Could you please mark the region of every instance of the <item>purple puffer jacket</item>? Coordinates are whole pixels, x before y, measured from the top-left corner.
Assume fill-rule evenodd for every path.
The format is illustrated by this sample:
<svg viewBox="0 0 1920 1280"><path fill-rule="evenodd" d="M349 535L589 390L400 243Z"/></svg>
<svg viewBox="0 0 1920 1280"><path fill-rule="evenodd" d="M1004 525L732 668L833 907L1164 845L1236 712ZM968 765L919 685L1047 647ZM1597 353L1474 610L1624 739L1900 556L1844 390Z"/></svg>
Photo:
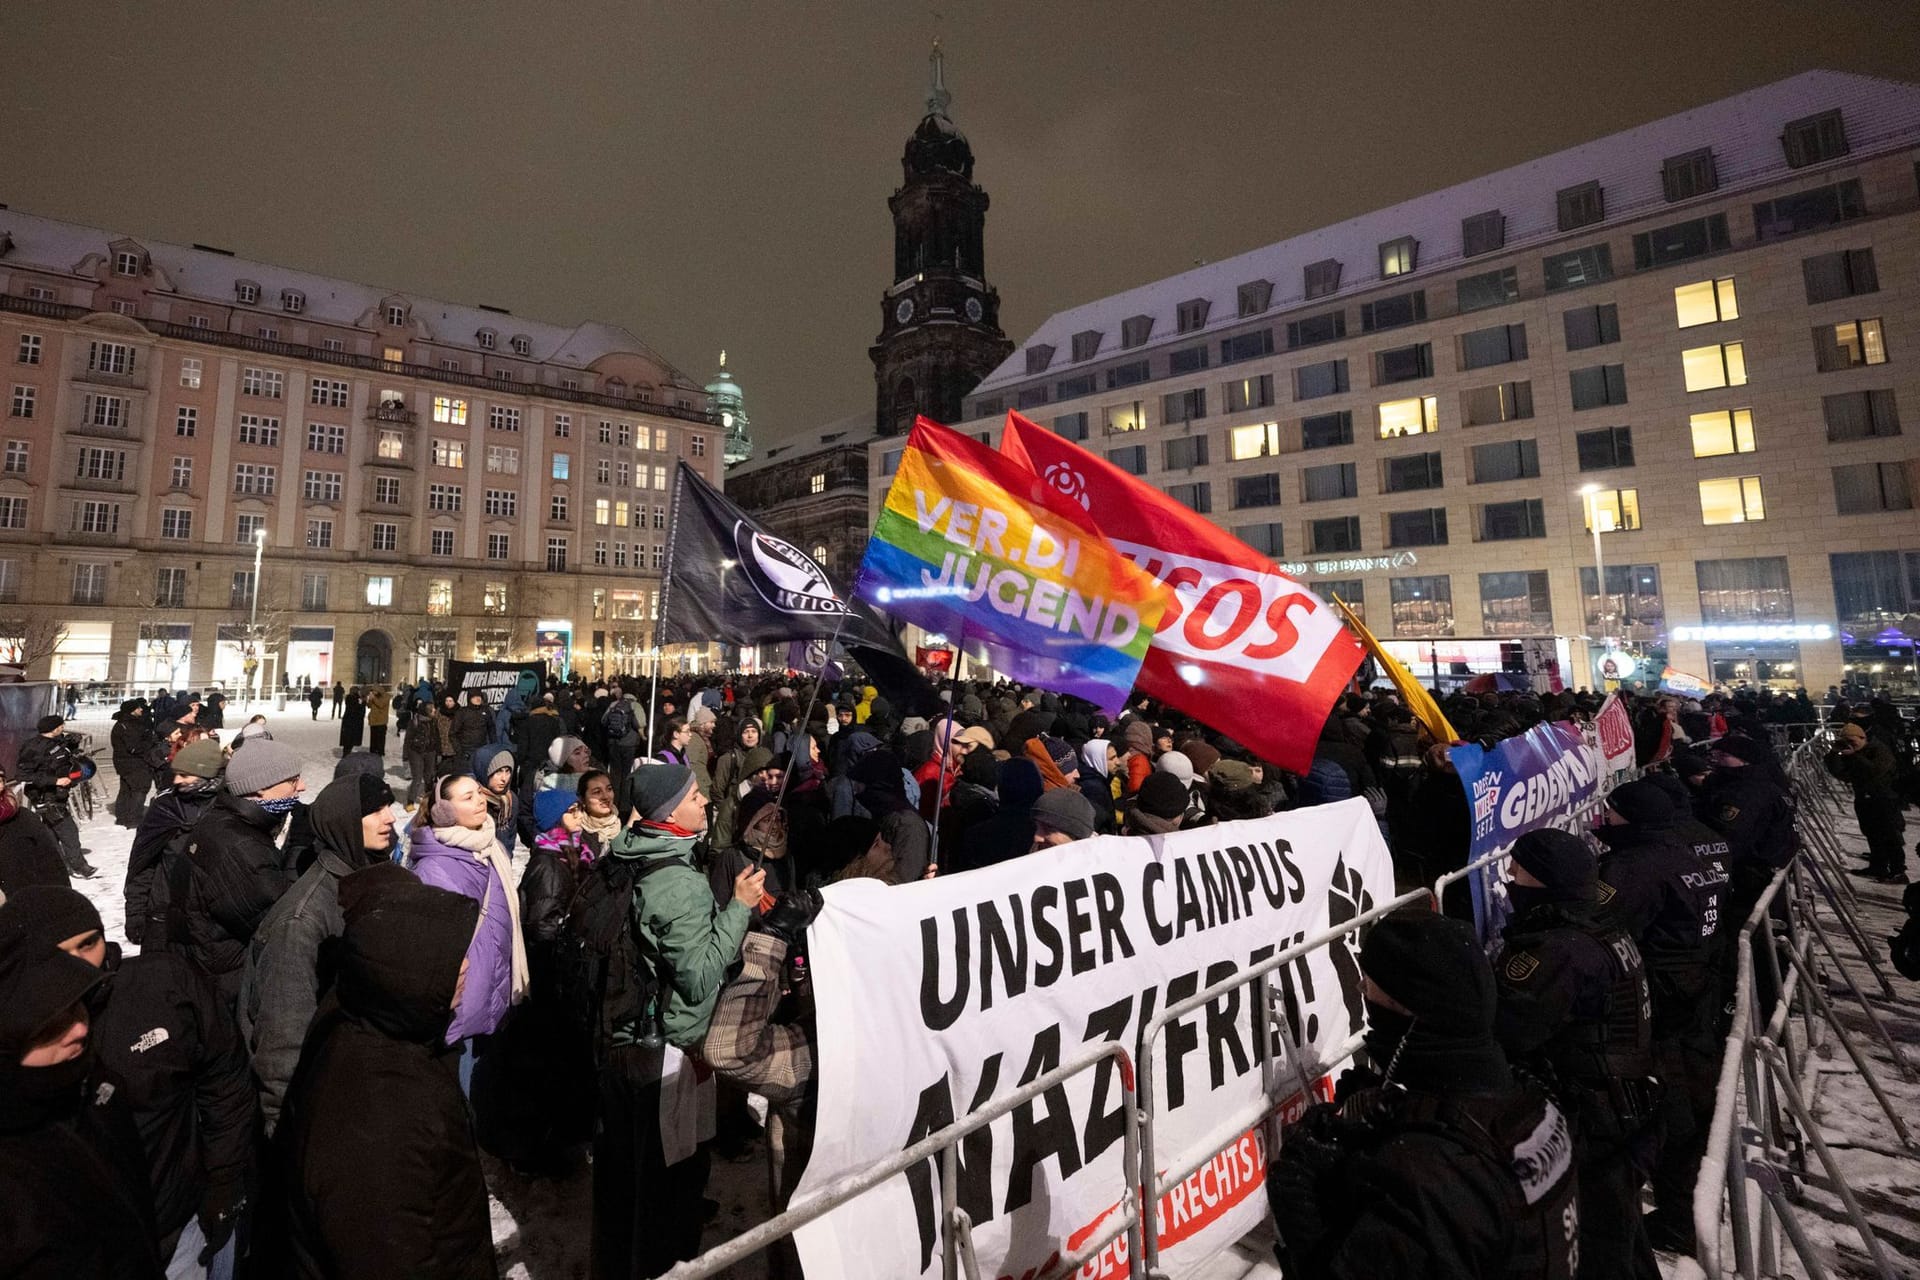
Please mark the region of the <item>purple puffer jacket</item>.
<svg viewBox="0 0 1920 1280"><path fill-rule="evenodd" d="M514 924L508 905L509 892L490 863L482 855L444 843L430 825L410 829L410 853L412 869L423 883L462 894L484 905L482 918L467 951L469 965L465 988L446 1037L447 1044L497 1030L511 1004L513 937Z"/></svg>

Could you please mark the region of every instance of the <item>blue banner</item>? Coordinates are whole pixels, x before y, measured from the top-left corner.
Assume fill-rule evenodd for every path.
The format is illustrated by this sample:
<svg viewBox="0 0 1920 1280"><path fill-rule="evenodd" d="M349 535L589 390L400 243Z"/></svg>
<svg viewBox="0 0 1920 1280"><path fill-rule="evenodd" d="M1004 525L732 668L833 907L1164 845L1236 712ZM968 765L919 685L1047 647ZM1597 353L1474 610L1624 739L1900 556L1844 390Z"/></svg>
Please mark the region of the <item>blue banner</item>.
<svg viewBox="0 0 1920 1280"><path fill-rule="evenodd" d="M1470 863L1507 850L1526 832L1547 826L1576 832L1595 802L1606 770L1603 756L1568 724L1539 725L1488 750L1472 743L1451 748L1450 757L1469 800L1471 821ZM1495 861L1469 875L1476 929L1483 943L1492 948L1511 913L1503 862Z"/></svg>

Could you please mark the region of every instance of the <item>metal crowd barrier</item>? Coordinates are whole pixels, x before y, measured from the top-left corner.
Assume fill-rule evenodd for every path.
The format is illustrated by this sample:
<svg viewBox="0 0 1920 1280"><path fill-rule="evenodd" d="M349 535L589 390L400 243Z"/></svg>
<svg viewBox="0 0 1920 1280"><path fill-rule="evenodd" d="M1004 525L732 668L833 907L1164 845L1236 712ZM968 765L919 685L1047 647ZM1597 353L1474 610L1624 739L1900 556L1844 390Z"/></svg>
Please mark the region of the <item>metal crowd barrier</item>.
<svg viewBox="0 0 1920 1280"><path fill-rule="evenodd" d="M1894 992L1860 929L1834 822L1843 812L1839 788L1820 765L1824 742L1818 737L1797 747L1789 763L1803 850L1775 875L1736 935L1736 982L1731 1031L1724 1050L1711 1128L1694 1193L1695 1257L1682 1259L1675 1274L1683 1280L1780 1275L1782 1235L1809 1276L1821 1280L1829 1273L1794 1209L1809 1147L1880 1277L1899 1275L1811 1113L1820 1057L1831 1056L1830 1038L1843 1047L1907 1155L1920 1154L1920 1148L1856 1037L1843 1026L1816 963L1838 975L1903 1078L1913 1081L1915 1072L1840 956L1818 913L1822 905L1834 915L1888 998ZM1775 999L1764 1009L1756 990L1763 973ZM1730 1271L1722 1233L1732 1239ZM1785 937L1774 927L1784 907Z"/></svg>

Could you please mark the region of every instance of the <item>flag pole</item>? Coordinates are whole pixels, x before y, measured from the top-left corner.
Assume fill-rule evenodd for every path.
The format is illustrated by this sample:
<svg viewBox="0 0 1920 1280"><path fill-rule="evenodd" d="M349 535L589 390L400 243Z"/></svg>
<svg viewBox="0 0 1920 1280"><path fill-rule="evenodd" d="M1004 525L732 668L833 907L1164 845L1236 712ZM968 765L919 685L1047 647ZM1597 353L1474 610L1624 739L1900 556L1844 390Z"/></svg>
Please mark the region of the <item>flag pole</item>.
<svg viewBox="0 0 1920 1280"><path fill-rule="evenodd" d="M955 711L958 701L959 680L965 659L963 625L955 639L955 664L950 683L946 721L946 734L942 744L935 812L932 822L928 866L930 872L938 874L938 862L940 821L945 799L947 778L946 753L950 751L953 739Z"/></svg>
<svg viewBox="0 0 1920 1280"><path fill-rule="evenodd" d="M658 696L659 670L663 661L666 644L663 639L670 610L682 501L685 488L685 477L689 470L685 459L680 459L676 466L674 486L670 502L668 537L658 613L653 632L655 654L647 715L647 733L646 756L652 758L658 712Z"/></svg>
<svg viewBox="0 0 1920 1280"><path fill-rule="evenodd" d="M853 613L850 606L841 616L826 646L821 667L816 674L806 707L798 723L795 735L790 735L788 745L788 761L775 802L776 808L782 804L794 771L796 754L794 748L796 736L810 736L806 730L827 670L831 666L833 650ZM763 856L756 851L754 866L759 867Z"/></svg>

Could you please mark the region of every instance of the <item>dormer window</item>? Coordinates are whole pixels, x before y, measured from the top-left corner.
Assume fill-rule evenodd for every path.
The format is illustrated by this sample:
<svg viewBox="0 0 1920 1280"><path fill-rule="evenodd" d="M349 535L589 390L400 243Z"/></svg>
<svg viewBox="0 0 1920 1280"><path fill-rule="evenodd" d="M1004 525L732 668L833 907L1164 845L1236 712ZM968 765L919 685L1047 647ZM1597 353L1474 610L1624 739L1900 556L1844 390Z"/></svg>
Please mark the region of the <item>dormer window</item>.
<svg viewBox="0 0 1920 1280"><path fill-rule="evenodd" d="M1142 314L1126 318L1122 323L1122 347L1133 348L1146 344L1153 329L1154 317Z"/></svg>
<svg viewBox="0 0 1920 1280"><path fill-rule="evenodd" d="M1407 274L1413 271L1417 264L1417 240L1412 237L1400 237L1379 245L1380 271L1383 278Z"/></svg>
<svg viewBox="0 0 1920 1280"><path fill-rule="evenodd" d="M385 308L385 320L387 325L391 327L400 327L405 325L407 321L407 311L404 305L396 303L388 303Z"/></svg>
<svg viewBox="0 0 1920 1280"><path fill-rule="evenodd" d="M484 328L476 332L476 339L480 347L484 350L493 350L496 346L496 331Z"/></svg>
<svg viewBox="0 0 1920 1280"><path fill-rule="evenodd" d="M627 384L623 379L616 377L608 377L604 383L604 393L612 397L623 398L627 397Z"/></svg>
<svg viewBox="0 0 1920 1280"><path fill-rule="evenodd" d="M527 335L519 334L511 337L510 344L513 352L522 356L531 356L531 340Z"/></svg>
<svg viewBox="0 0 1920 1280"><path fill-rule="evenodd" d="M1266 280L1258 280L1239 285L1237 299L1239 317L1247 317L1263 313L1270 307L1272 283Z"/></svg>
<svg viewBox="0 0 1920 1280"><path fill-rule="evenodd" d="M1505 220L1501 211L1494 209L1462 219L1462 244L1464 256L1474 256L1494 251L1504 247Z"/></svg>
<svg viewBox="0 0 1920 1280"><path fill-rule="evenodd" d="M1051 344L1036 344L1027 348L1025 353L1026 373L1031 374L1038 374L1046 371L1050 365L1056 350Z"/></svg>
<svg viewBox="0 0 1920 1280"><path fill-rule="evenodd" d="M1575 186L1563 189L1557 193L1558 225L1560 230L1568 231L1604 220L1604 202L1602 188L1596 180Z"/></svg>
<svg viewBox="0 0 1920 1280"><path fill-rule="evenodd" d="M1177 311L1177 332L1183 333L1193 332L1205 327L1210 309L1210 302L1205 299L1192 299L1179 304Z"/></svg>
<svg viewBox="0 0 1920 1280"><path fill-rule="evenodd" d="M235 294L238 302L245 305L257 304L260 297L260 286L255 282L248 280L240 280L235 282Z"/></svg>
<svg viewBox="0 0 1920 1280"><path fill-rule="evenodd" d="M1088 330L1074 334L1071 340L1071 349L1072 359L1077 362L1092 359L1098 352L1103 335L1099 330Z"/></svg>
<svg viewBox="0 0 1920 1280"><path fill-rule="evenodd" d="M1341 279L1342 265L1338 260L1329 259L1306 265L1304 269L1304 295L1308 300L1330 295L1338 291Z"/></svg>
<svg viewBox="0 0 1920 1280"><path fill-rule="evenodd" d="M117 251L114 256L114 271L117 276L136 277L142 274L142 258L139 253L128 251Z"/></svg>
<svg viewBox="0 0 1920 1280"><path fill-rule="evenodd" d="M304 294L295 290L283 290L281 297L281 303L284 310L291 313L299 313L304 310L305 302Z"/></svg>
<svg viewBox="0 0 1920 1280"><path fill-rule="evenodd" d="M1849 150L1840 109L1834 109L1789 122L1784 128L1781 139L1788 165L1797 168L1846 155Z"/></svg>
<svg viewBox="0 0 1920 1280"><path fill-rule="evenodd" d="M0 257L3 257L13 249L15 243L9 232L0 231Z"/></svg>

